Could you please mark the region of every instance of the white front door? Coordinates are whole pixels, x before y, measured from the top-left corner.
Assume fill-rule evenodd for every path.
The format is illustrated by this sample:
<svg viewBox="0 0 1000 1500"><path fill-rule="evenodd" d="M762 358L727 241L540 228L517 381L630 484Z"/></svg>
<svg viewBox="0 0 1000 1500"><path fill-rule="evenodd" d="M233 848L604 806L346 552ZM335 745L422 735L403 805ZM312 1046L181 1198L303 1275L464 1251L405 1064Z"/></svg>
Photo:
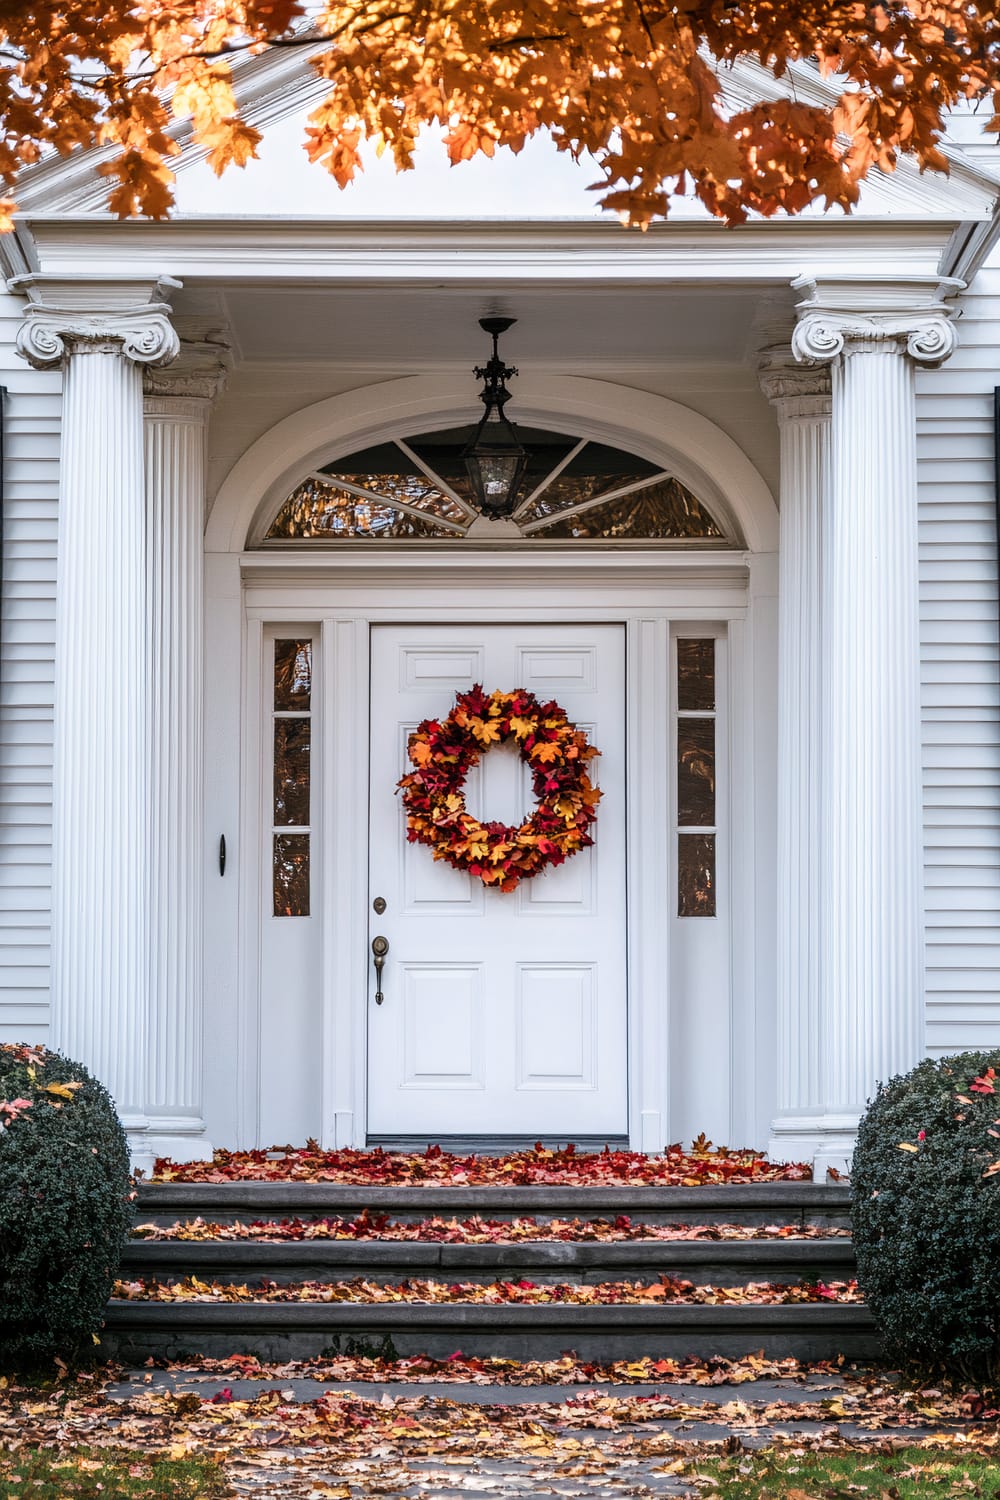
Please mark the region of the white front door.
<svg viewBox="0 0 1000 1500"><path fill-rule="evenodd" d="M625 773L625 631L618 625L545 626L373 626L371 680L370 938L383 935L390 944L382 979L384 1002L376 1007L373 967L368 1000L368 1132L374 1139L415 1136L424 1141L456 1136L614 1138L627 1132ZM429 847L406 843L405 816L395 785L409 766L406 741L421 720L446 716L456 696L479 682L489 691L528 688L543 701L555 699L602 753L591 772L603 791L592 847L507 894L434 860ZM467 804L476 817L518 824L532 807L531 777L512 746L485 753L467 782ZM371 906L379 897L386 904L381 915Z"/></svg>

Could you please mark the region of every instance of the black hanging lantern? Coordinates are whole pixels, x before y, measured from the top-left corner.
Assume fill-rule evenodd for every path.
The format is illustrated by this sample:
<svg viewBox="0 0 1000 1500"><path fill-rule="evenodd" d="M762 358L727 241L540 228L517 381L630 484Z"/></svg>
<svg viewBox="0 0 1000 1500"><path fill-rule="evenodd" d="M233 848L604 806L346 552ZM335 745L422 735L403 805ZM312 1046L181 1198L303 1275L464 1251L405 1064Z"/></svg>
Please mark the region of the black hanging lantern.
<svg viewBox="0 0 1000 1500"><path fill-rule="evenodd" d="M511 398L505 382L518 373L517 369L503 364L498 352L498 337L517 321L513 318L490 317L479 320L481 328L493 338L493 354L485 367L475 367L474 375L485 383L480 396L486 409L473 439L462 453L463 461L479 510L488 517L509 517L516 507L527 456L514 427L504 415L504 405Z"/></svg>

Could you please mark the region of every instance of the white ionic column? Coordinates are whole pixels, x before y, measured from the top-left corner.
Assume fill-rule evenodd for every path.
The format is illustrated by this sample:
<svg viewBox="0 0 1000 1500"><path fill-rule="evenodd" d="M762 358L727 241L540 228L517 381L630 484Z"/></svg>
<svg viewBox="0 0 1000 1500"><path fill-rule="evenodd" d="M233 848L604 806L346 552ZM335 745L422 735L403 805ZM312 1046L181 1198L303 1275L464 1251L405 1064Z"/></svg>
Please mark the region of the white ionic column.
<svg viewBox="0 0 1000 1500"><path fill-rule="evenodd" d="M821 1111L824 1043L821 1007L823 899L821 833L823 801L823 626L824 566L823 527L830 487L831 403L829 371L795 366L787 347L784 355L769 353L762 361L759 381L777 411L780 437L780 537L779 576L776 1078L778 1113L772 1124L768 1150L773 1159L796 1159L813 1154L816 1112Z"/></svg>
<svg viewBox="0 0 1000 1500"><path fill-rule="evenodd" d="M923 865L916 438L914 361L935 365L948 357L956 341L944 297L959 285L934 281L870 287L847 282L807 286L792 344L798 358L833 363L833 461L829 513L823 540L826 547L824 757L822 772L826 790L823 836L825 918L822 942L822 1029L814 1161L820 1179L828 1165L847 1170L858 1118L877 1083L913 1066L924 1053Z"/></svg>
<svg viewBox="0 0 1000 1500"><path fill-rule="evenodd" d="M18 351L37 367L64 366L56 623L53 797L51 1044L86 1064L110 1090L138 1153L145 1130L147 1043L147 960L145 910L147 790L146 573L141 366L172 360L178 344L159 285L54 284L36 279L19 284L31 298L18 337Z"/></svg>
<svg viewBox="0 0 1000 1500"><path fill-rule="evenodd" d="M203 1119L203 582L206 428L211 402L221 384L218 346L198 345L202 366L192 369L192 345L184 342L180 360L168 370L146 372L145 431L149 621L148 648L149 716L149 1061L146 1102L149 1147L156 1154L186 1161L212 1155Z"/></svg>

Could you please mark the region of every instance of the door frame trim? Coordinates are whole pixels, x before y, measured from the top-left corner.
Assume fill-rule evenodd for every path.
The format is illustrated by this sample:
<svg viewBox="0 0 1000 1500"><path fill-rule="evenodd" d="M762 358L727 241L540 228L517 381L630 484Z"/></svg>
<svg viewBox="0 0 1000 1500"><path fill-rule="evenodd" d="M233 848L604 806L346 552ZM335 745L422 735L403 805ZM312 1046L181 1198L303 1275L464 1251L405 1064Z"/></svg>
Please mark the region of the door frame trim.
<svg viewBox="0 0 1000 1500"><path fill-rule="evenodd" d="M261 846L259 798L253 796L249 750L260 715L260 673L248 668L261 625L312 622L320 640L320 731L326 754L339 769L321 803L323 991L322 1140L326 1147L361 1147L366 1139L366 1010L369 986L367 878L360 889L356 869L368 867L369 642L371 625L382 623L486 624L513 617L531 624L621 623L625 628L629 1141L634 1150L658 1151L667 1143L670 1009L662 1000L669 970L669 865L663 860L663 829L668 829L668 777L671 735L668 677L672 626L729 626L731 739L745 748L729 765L734 816L730 830L731 947L741 958L732 964L730 1070L734 1091L730 1138L752 1140L758 1133L758 1069L754 1064L770 1031L756 1001L761 988L754 934L758 925L755 752L771 692L753 693L765 663L773 663L773 607L755 630L761 597L775 605L770 553L550 553L543 562L510 551L460 554L361 555L250 553L239 558L243 607L239 621L244 671L240 845L249 857L241 861L237 921L240 962L230 1009L237 1041L235 1089L244 1100L237 1129L250 1133L260 1075L259 1045L252 1034L259 1011L259 965L253 961L259 889L256 852ZM231 638L234 578L208 607ZM206 973L219 972L226 934L221 923Z"/></svg>

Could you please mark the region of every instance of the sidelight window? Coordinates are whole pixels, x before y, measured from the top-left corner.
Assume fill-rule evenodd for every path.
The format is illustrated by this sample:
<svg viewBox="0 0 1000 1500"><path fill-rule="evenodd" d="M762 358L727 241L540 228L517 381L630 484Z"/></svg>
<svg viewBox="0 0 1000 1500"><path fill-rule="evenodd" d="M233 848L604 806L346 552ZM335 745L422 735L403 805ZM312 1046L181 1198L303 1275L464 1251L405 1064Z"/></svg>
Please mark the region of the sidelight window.
<svg viewBox="0 0 1000 1500"><path fill-rule="evenodd" d="M277 916L308 916L310 911L310 887L312 704L312 640L280 639L274 641L274 658L272 816L273 915Z"/></svg>
<svg viewBox="0 0 1000 1500"><path fill-rule="evenodd" d="M679 917L716 916L716 793L716 641L711 638L679 638L676 644L676 748L676 810L678 910Z"/></svg>

